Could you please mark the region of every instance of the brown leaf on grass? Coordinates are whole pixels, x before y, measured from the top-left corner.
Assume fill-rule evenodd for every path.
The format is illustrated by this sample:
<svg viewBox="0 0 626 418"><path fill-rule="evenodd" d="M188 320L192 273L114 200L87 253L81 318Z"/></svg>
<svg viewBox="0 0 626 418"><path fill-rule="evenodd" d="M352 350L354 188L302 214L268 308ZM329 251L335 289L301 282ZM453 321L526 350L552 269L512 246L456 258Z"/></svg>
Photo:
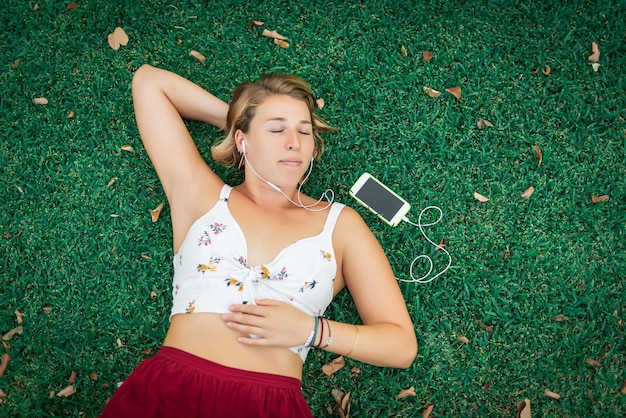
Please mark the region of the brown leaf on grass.
<svg viewBox="0 0 626 418"><path fill-rule="evenodd" d="M16 316L16 320L18 324L18 325L22 324L23 320L23 314L20 312L16 310L14 313Z"/></svg>
<svg viewBox="0 0 626 418"><path fill-rule="evenodd" d="M124 30L120 27L116 27L114 31L108 35L108 38L107 38L109 46L114 50L118 50L122 46L127 46L129 39L127 35Z"/></svg>
<svg viewBox="0 0 626 418"><path fill-rule="evenodd" d="M482 119L480 119L477 123L478 130L479 129L483 129L486 127L493 127L494 125L490 122L486 120Z"/></svg>
<svg viewBox="0 0 626 418"><path fill-rule="evenodd" d="M19 65L19 60L17 60L13 62L10 67L12 68L10 69L16 69Z"/></svg>
<svg viewBox="0 0 626 418"><path fill-rule="evenodd" d="M526 400L520 401L517 405L517 413L516 418L532 418L531 411L531 405L529 399L524 399Z"/></svg>
<svg viewBox="0 0 626 418"><path fill-rule="evenodd" d="M509 259L510 257L510 250L508 244L506 247L505 256L504 254L504 259L505 261Z"/></svg>
<svg viewBox="0 0 626 418"><path fill-rule="evenodd" d="M123 150L129 152L133 152L134 150L134 148L132 146L128 145L123 145L122 147L121 145L121 150Z"/></svg>
<svg viewBox="0 0 626 418"><path fill-rule="evenodd" d="M545 64L545 68L542 71L544 75L549 75L551 73L551 69L550 66L546 65Z"/></svg>
<svg viewBox="0 0 626 418"><path fill-rule="evenodd" d="M585 358L585 362L586 362L591 365L596 367L600 367L602 365L597 360L589 358Z"/></svg>
<svg viewBox="0 0 626 418"><path fill-rule="evenodd" d="M544 390L544 395L553 399L557 399L556 400L560 399L560 394L553 392L547 389Z"/></svg>
<svg viewBox="0 0 626 418"><path fill-rule="evenodd" d="M158 294L154 291L151 291L150 294L150 298L155 298L157 295Z"/></svg>
<svg viewBox="0 0 626 418"><path fill-rule="evenodd" d="M447 245L447 241L442 237L439 244L436 246L435 247L435 251L442 249Z"/></svg>
<svg viewBox="0 0 626 418"><path fill-rule="evenodd" d="M2 340L8 341L12 339L12 337L16 334L22 334L23 332L23 326L21 325L17 326L19 327L14 328L8 332L3 335Z"/></svg>
<svg viewBox="0 0 626 418"><path fill-rule="evenodd" d="M533 145L534 152L538 159L538 167L540 167L542 163L542 152L539 146L537 145Z"/></svg>
<svg viewBox="0 0 626 418"><path fill-rule="evenodd" d="M157 221L162 210L164 206L163 202L162 204L161 202L156 208L150 211L153 223Z"/></svg>
<svg viewBox="0 0 626 418"><path fill-rule="evenodd" d="M274 39L274 44L275 44L285 49L288 49L290 45L289 43L283 40L279 39Z"/></svg>
<svg viewBox="0 0 626 418"><path fill-rule="evenodd" d="M72 1L67 6L65 10L65 12L67 12L77 7L78 5L77 3Z"/></svg>
<svg viewBox="0 0 626 418"><path fill-rule="evenodd" d="M429 403L426 407L422 414L422 418L429 418L433 410L435 405L433 403Z"/></svg>
<svg viewBox="0 0 626 418"><path fill-rule="evenodd" d="M141 256L142 259L151 260L151 257L147 255L142 253Z"/></svg>
<svg viewBox="0 0 626 418"><path fill-rule="evenodd" d="M568 321L570 318L564 315L560 314L559 314L552 317L552 320L559 322Z"/></svg>
<svg viewBox="0 0 626 418"><path fill-rule="evenodd" d="M280 34L275 30L269 31L271 30L265 29L264 29L262 33L262 35L268 37L280 40L285 40L288 38L285 36Z"/></svg>
<svg viewBox="0 0 626 418"><path fill-rule="evenodd" d="M93 381L97 381L99 376L98 375L95 371L93 371L89 373L89 378Z"/></svg>
<svg viewBox="0 0 626 418"><path fill-rule="evenodd" d="M113 185L118 179L119 181L119 178L117 177L112 177L108 183L107 182L107 187L109 187Z"/></svg>
<svg viewBox="0 0 626 418"><path fill-rule="evenodd" d="M424 60L427 62L430 62L433 57L433 54L428 51L424 51L422 55Z"/></svg>
<svg viewBox="0 0 626 418"><path fill-rule="evenodd" d="M334 389L330 392L335 400L336 404L337 413L340 418L348 418L350 410L350 404L349 400L350 396L350 392L346 393L337 389Z"/></svg>
<svg viewBox="0 0 626 418"><path fill-rule="evenodd" d="M124 344L123 344L120 338L118 338L116 339L117 347L119 348L123 348L128 347Z"/></svg>
<svg viewBox="0 0 626 418"><path fill-rule="evenodd" d="M626 395L626 379L623 384L623 386L620 392L620 394L625 395Z"/></svg>
<svg viewBox="0 0 626 418"><path fill-rule="evenodd" d="M320 110L325 106L325 100L322 98L318 98L316 101L317 105Z"/></svg>
<svg viewBox="0 0 626 418"><path fill-rule="evenodd" d="M69 378L68 379L68 383L70 384L74 384L76 381L76 372L72 370Z"/></svg>
<svg viewBox="0 0 626 418"><path fill-rule="evenodd" d="M414 385L410 387L402 390L398 393L397 398L398 399L402 399L411 396L416 396Z"/></svg>
<svg viewBox="0 0 626 418"><path fill-rule="evenodd" d="M600 51L597 43L596 42L592 42L592 56L591 54L588 58L589 61L593 63L597 63L599 61L600 57Z"/></svg>
<svg viewBox="0 0 626 418"><path fill-rule="evenodd" d="M43 97L36 97L38 98L34 98L32 101L34 104L43 105L49 104L47 98Z"/></svg>
<svg viewBox="0 0 626 418"><path fill-rule="evenodd" d="M45 306L42 308L45 314L50 315L52 311L52 308L49 306Z"/></svg>
<svg viewBox="0 0 626 418"><path fill-rule="evenodd" d="M35 11L40 9L40 8L39 4L36 3L33 8L34 11L35 9Z"/></svg>
<svg viewBox="0 0 626 418"><path fill-rule="evenodd" d="M258 27L264 25L265 22L263 21L249 20L246 25L249 26Z"/></svg>
<svg viewBox="0 0 626 418"><path fill-rule="evenodd" d="M4 378L6 369L10 361L10 356L8 353L4 353L0 359L0 379Z"/></svg>
<svg viewBox="0 0 626 418"><path fill-rule="evenodd" d="M458 100L462 99L461 98L461 88L459 87L453 87L451 88L447 88L446 91L451 94Z"/></svg>
<svg viewBox="0 0 626 418"><path fill-rule="evenodd" d="M408 55L406 48L403 46L400 47L400 52L403 57L407 57L407 53Z"/></svg>
<svg viewBox="0 0 626 418"><path fill-rule="evenodd" d="M441 94L441 92L425 86L423 86L424 93L425 91L427 95L433 98L438 98Z"/></svg>
<svg viewBox="0 0 626 418"><path fill-rule="evenodd" d="M475 191L473 195L475 199L481 202L488 202L489 200L490 199L476 192Z"/></svg>
<svg viewBox="0 0 626 418"><path fill-rule="evenodd" d="M76 393L76 391L73 385L71 384L70 384L56 394L57 397L68 397Z"/></svg>
<svg viewBox="0 0 626 418"><path fill-rule="evenodd" d="M7 393L3 391L5 390L0 389L0 404L4 403L7 397Z"/></svg>
<svg viewBox="0 0 626 418"><path fill-rule="evenodd" d="M593 203L597 203L609 200L610 198L610 196L609 195L605 195L599 196L594 195L593 197L592 195L592 201Z"/></svg>
<svg viewBox="0 0 626 418"><path fill-rule="evenodd" d="M339 370L345 365L345 361L343 356L339 356L331 361L332 362L325 364L327 365L322 366L322 370L325 375L330 376Z"/></svg>
<svg viewBox="0 0 626 418"><path fill-rule="evenodd" d="M357 367L353 367L351 370L351 377L356 377L360 375L361 369Z"/></svg>
<svg viewBox="0 0 626 418"><path fill-rule="evenodd" d="M470 342L468 338L462 335L460 335L456 337L458 338L457 339L461 342L465 344L468 344Z"/></svg>
<svg viewBox="0 0 626 418"><path fill-rule="evenodd" d="M75 113L74 111L70 111L67 116L66 118L69 119L73 119L75 117Z"/></svg>
<svg viewBox="0 0 626 418"><path fill-rule="evenodd" d="M191 50L189 54L191 56L197 59L201 64L205 64L206 60L206 57L200 53L194 50Z"/></svg>
<svg viewBox="0 0 626 418"><path fill-rule="evenodd" d="M522 194L521 197L526 199L530 198L535 191L535 187L531 186L525 190Z"/></svg>
<svg viewBox="0 0 626 418"><path fill-rule="evenodd" d="M489 332L491 332L493 329L493 327L486 324L479 320L476 321L480 327Z"/></svg>

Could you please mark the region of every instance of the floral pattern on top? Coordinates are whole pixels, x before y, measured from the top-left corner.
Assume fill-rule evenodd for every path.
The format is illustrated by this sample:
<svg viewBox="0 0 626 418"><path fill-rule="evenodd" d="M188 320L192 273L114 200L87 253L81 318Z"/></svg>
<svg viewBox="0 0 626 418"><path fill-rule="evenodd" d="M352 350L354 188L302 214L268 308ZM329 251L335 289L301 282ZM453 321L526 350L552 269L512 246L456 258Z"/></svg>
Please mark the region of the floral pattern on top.
<svg viewBox="0 0 626 418"><path fill-rule="evenodd" d="M243 284L242 282L238 280L233 278L228 278L230 279L225 279L225 281L227 285L227 287L234 286L239 292L243 291Z"/></svg>
<svg viewBox="0 0 626 418"><path fill-rule="evenodd" d="M320 249L321 254L323 258L330 262L332 259L332 254L322 249L321 251Z"/></svg>
<svg viewBox="0 0 626 418"><path fill-rule="evenodd" d="M208 271L212 272L216 272L217 268L216 264L218 264L222 261L221 258L217 257L211 257L208 263L201 263L197 265L197 271L203 274Z"/></svg>
<svg viewBox="0 0 626 418"><path fill-rule="evenodd" d="M302 285L298 291L298 292L303 293L307 289L313 289L319 283L315 280L313 280L309 282L306 282Z"/></svg>
<svg viewBox="0 0 626 418"><path fill-rule="evenodd" d="M217 222L213 222L215 223L209 225L210 232L206 230L203 231L202 234L198 240L197 246L207 246L212 244L211 237L211 233L214 235L218 235L222 233L227 229L227 225Z"/></svg>

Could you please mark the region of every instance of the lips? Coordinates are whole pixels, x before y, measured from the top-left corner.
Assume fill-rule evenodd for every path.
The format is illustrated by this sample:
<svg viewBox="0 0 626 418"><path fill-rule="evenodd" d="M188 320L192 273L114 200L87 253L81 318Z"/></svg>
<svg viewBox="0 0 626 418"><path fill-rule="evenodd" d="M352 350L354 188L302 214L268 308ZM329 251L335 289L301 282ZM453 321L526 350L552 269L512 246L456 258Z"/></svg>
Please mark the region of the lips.
<svg viewBox="0 0 626 418"><path fill-rule="evenodd" d="M282 164L292 167L297 167L301 165L302 163L302 161L301 160L293 159L285 159L278 161Z"/></svg>

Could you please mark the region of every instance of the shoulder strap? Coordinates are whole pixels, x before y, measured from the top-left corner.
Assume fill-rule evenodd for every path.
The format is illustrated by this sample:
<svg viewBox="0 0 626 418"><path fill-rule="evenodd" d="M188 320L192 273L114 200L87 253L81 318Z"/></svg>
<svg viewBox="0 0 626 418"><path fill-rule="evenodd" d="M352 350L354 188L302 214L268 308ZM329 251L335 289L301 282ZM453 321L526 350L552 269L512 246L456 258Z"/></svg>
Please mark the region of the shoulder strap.
<svg viewBox="0 0 626 418"><path fill-rule="evenodd" d="M230 185L226 184L225 183L220 192L220 201L225 201L227 200L229 196L231 191L232 191L232 187Z"/></svg>
<svg viewBox="0 0 626 418"><path fill-rule="evenodd" d="M346 205L336 202L334 202L331 207L324 226L324 233L332 233L339 215L344 207Z"/></svg>

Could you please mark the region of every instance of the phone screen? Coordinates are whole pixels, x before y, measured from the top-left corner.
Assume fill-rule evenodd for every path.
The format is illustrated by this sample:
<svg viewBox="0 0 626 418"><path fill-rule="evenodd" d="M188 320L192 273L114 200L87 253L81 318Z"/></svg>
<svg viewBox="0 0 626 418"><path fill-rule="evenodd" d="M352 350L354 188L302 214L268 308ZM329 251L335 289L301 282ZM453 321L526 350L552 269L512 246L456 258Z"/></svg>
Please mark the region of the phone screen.
<svg viewBox="0 0 626 418"><path fill-rule="evenodd" d="M355 193L356 197L365 203L389 222L393 219L396 214L403 206L404 202L396 197L385 188L372 178L368 178L361 188Z"/></svg>

